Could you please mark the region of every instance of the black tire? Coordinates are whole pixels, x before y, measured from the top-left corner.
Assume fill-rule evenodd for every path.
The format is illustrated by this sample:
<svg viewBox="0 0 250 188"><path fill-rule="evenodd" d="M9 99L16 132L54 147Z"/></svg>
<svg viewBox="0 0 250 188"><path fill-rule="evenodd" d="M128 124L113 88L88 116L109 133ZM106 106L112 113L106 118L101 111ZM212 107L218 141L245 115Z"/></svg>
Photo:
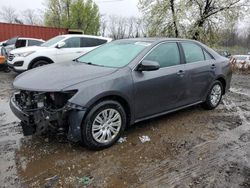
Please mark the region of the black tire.
<svg viewBox="0 0 250 188"><path fill-rule="evenodd" d="M32 64L31 69L35 68L49 64L49 62L45 60L40 60L36 61L36 62Z"/></svg>
<svg viewBox="0 0 250 188"><path fill-rule="evenodd" d="M202 106L204 109L211 110L215 109L220 103L222 96L223 90L223 86L221 82L217 80L213 83L213 84L210 90L209 91L208 96L207 94L206 100L203 104L202 102ZM221 94L220 94L218 102L215 104L214 105L211 98L212 92L215 86L219 86L221 91Z"/></svg>
<svg viewBox="0 0 250 188"><path fill-rule="evenodd" d="M83 122L81 127L82 139L83 144L87 147L92 150L99 150L107 148L115 144L120 137L124 130L126 126L126 121L127 121L126 117L126 113L124 109L121 104L115 101L111 100L106 100L100 102L93 107L88 113ZM120 115L121 119L121 126L119 131L117 135L110 141L106 143L101 143L96 141L93 136L92 131L92 126L95 119L102 111L103 111L107 109L113 109L117 111Z"/></svg>

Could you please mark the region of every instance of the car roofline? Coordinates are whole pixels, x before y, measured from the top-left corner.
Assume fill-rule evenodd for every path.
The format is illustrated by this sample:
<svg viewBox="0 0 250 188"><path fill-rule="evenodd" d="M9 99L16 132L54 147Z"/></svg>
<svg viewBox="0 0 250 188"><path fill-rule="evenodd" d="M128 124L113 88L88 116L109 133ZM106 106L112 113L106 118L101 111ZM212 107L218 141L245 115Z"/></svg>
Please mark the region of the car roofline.
<svg viewBox="0 0 250 188"><path fill-rule="evenodd" d="M77 37L86 37L100 39L104 39L110 41L113 39L111 38L100 36L91 35L77 34L65 34L63 35L57 35L60 36L67 37L68 38L76 36Z"/></svg>
<svg viewBox="0 0 250 188"><path fill-rule="evenodd" d="M18 37L18 39L25 40L32 40L43 41L44 43L44 40L43 39L31 38L22 37Z"/></svg>

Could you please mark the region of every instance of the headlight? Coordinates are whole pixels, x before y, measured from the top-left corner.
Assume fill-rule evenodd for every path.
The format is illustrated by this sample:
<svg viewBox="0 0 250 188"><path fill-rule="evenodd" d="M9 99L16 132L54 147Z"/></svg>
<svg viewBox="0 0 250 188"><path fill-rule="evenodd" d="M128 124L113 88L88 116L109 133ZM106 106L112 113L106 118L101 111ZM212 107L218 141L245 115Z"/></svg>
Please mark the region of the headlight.
<svg viewBox="0 0 250 188"><path fill-rule="evenodd" d="M31 52L27 52L15 54L16 57L26 57L30 55L36 51L29 51Z"/></svg>

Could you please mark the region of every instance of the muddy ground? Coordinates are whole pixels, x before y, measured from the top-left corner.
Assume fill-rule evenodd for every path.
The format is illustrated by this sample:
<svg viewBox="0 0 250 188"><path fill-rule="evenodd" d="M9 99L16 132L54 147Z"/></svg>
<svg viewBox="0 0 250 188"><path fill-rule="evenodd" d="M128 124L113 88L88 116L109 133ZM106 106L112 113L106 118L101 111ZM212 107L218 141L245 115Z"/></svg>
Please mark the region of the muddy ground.
<svg viewBox="0 0 250 188"><path fill-rule="evenodd" d="M9 109L8 105L9 95L13 92L11 84L15 75L14 73L8 74L0 72L0 183L0 187L118 187L201 187L250 187L250 76L237 74L233 76L231 91L224 97L222 102L216 110L210 111L203 110L200 106L196 106L158 118L138 124L128 129L123 136L127 141L119 143L108 149L96 152L90 151L78 144L66 143L61 143L50 138L40 137L23 137L18 122ZM141 143L139 137L144 135L151 138L150 142Z"/></svg>

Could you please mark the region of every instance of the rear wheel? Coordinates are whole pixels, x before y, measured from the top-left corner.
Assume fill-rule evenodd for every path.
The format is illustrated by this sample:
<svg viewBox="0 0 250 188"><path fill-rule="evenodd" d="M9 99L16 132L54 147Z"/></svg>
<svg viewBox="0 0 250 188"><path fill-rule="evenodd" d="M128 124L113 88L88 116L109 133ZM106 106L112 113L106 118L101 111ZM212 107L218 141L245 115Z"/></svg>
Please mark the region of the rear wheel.
<svg viewBox="0 0 250 188"><path fill-rule="evenodd" d="M31 68L33 68L31 69L35 68L49 64L49 62L45 60L39 60L34 63L33 64Z"/></svg>
<svg viewBox="0 0 250 188"><path fill-rule="evenodd" d="M115 101L109 100L105 101L103 101L94 106L90 111L86 117L82 125L82 140L84 144L85 145L89 148L94 150L98 150L106 148L112 146L120 137L125 128L126 122L126 114L121 104Z"/></svg>
<svg viewBox="0 0 250 188"><path fill-rule="evenodd" d="M215 81L212 86L212 87L209 92L205 102L203 103L203 107L206 109L211 110L216 108L219 104L221 100L223 91L223 87L220 81Z"/></svg>

